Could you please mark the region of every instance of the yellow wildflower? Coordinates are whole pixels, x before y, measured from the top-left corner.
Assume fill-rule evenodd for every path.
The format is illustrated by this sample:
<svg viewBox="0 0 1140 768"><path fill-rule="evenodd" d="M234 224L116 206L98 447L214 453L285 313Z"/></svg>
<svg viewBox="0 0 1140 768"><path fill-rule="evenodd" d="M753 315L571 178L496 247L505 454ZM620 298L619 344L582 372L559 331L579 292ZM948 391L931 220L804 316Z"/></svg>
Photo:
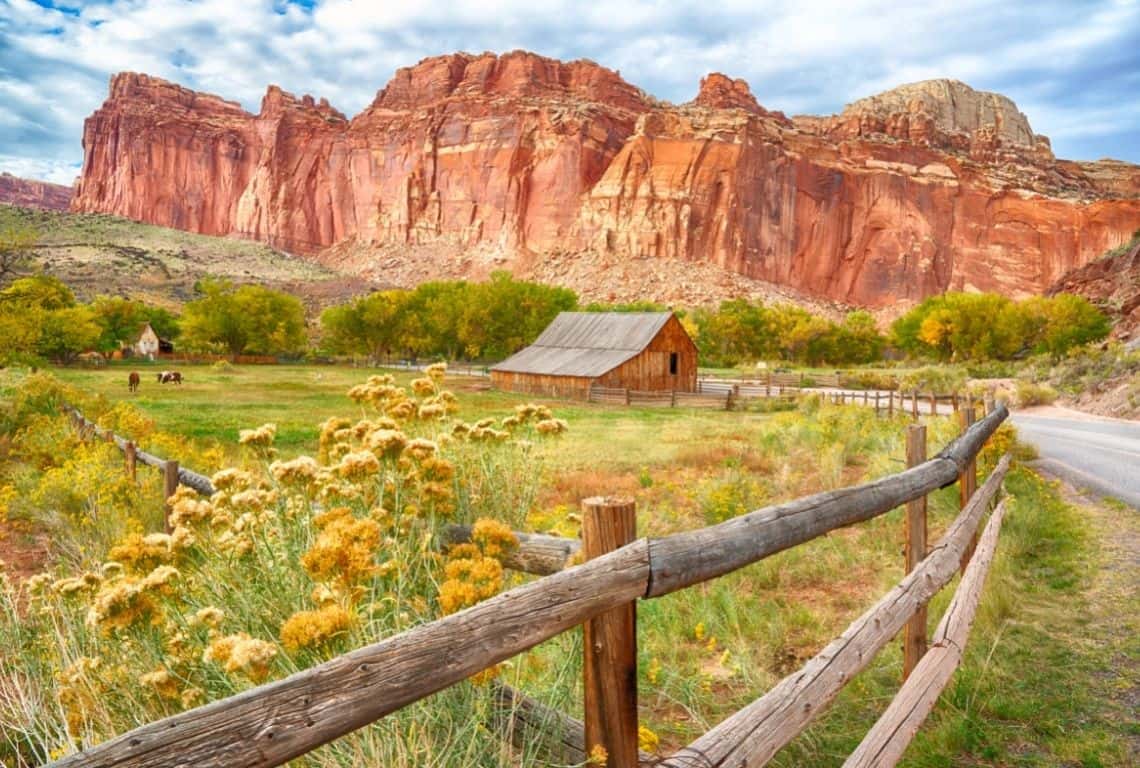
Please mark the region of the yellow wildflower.
<svg viewBox="0 0 1140 768"><path fill-rule="evenodd" d="M171 545L173 549L184 550L194 546L197 540L192 530L182 525L175 527L171 535Z"/></svg>
<svg viewBox="0 0 1140 768"><path fill-rule="evenodd" d="M274 461L268 469L276 480L284 485L299 487L306 487L315 481L319 470L319 465L314 459L308 456L301 456L289 461Z"/></svg>
<svg viewBox="0 0 1140 768"><path fill-rule="evenodd" d="M372 519L359 519L354 517L344 508L339 508L333 517L334 510L321 514L314 522L322 529L312 547L301 557L301 564L315 580L337 579L345 584L354 583L370 575L374 567L373 557L381 538L381 527Z"/></svg>
<svg viewBox="0 0 1140 768"><path fill-rule="evenodd" d="M119 544L111 548L108 554L109 559L121 564L128 569L137 572L147 572L160 565L171 561L172 557L170 537L164 534L151 534L145 537L135 533L129 535Z"/></svg>
<svg viewBox="0 0 1140 768"><path fill-rule="evenodd" d="M420 406L418 410L418 417L423 420L444 418L447 414L447 410L446 406L440 403L427 403Z"/></svg>
<svg viewBox="0 0 1140 768"><path fill-rule="evenodd" d="M704 622L699 622L694 628L694 635L695 639L699 642L703 642L705 640L706 632L706 628Z"/></svg>
<svg viewBox="0 0 1140 768"><path fill-rule="evenodd" d="M228 468L215 473L211 478L211 482L215 489L219 491L240 490L248 487L252 484L253 479L251 474L242 470Z"/></svg>
<svg viewBox="0 0 1140 768"><path fill-rule="evenodd" d="M493 558L482 557L477 559L453 559L446 564L444 572L445 580L440 587L438 600L442 611L447 615L471 606L498 593L503 585L503 572L501 563Z"/></svg>
<svg viewBox="0 0 1140 768"><path fill-rule="evenodd" d="M595 744L590 750L586 763L592 766L606 766L608 759L608 751L600 744Z"/></svg>
<svg viewBox="0 0 1140 768"><path fill-rule="evenodd" d="M568 424L565 420L553 418L538 421L535 425L535 429L542 434L559 434L563 432L568 428Z"/></svg>
<svg viewBox="0 0 1140 768"><path fill-rule="evenodd" d="M517 538L509 526L499 521L488 518L480 518L475 523L472 530L472 542L480 548L485 556L497 559L501 561L505 556L518 547L519 543Z"/></svg>
<svg viewBox="0 0 1140 768"><path fill-rule="evenodd" d="M422 397L435 394L436 388L436 383L430 378L420 378L412 381L411 386L414 393Z"/></svg>
<svg viewBox="0 0 1140 768"><path fill-rule="evenodd" d="M277 429L276 424L271 423L267 423L255 429L240 430L238 444L259 448L265 448L271 446L275 438Z"/></svg>
<svg viewBox="0 0 1140 768"><path fill-rule="evenodd" d="M656 684L659 679L661 669L661 665L659 661L656 657L650 659L649 665L646 671L646 679L651 684Z"/></svg>
<svg viewBox="0 0 1140 768"><path fill-rule="evenodd" d="M83 578L75 577L57 580L53 583L51 588L56 593L66 597L70 597L82 592L90 590L94 585L88 583Z"/></svg>
<svg viewBox="0 0 1140 768"><path fill-rule="evenodd" d="M165 668L160 668L153 671L139 676L138 681L141 686L152 688L161 698L174 700L180 698L180 692L178 682Z"/></svg>
<svg viewBox="0 0 1140 768"><path fill-rule="evenodd" d="M444 362L439 362L428 366L425 371L426 375L432 380L436 382L442 382L447 369L447 364Z"/></svg>
<svg viewBox="0 0 1140 768"><path fill-rule="evenodd" d="M323 606L327 604L335 602L336 597L332 590L326 585L321 584L314 587L310 596L311 600L319 606Z"/></svg>
<svg viewBox="0 0 1140 768"><path fill-rule="evenodd" d="M171 499L171 505L170 522L172 526L186 525L192 523L196 523L210 518L213 513L213 508L209 501L201 499L196 492L185 486L180 486L177 492Z"/></svg>
<svg viewBox="0 0 1140 768"><path fill-rule="evenodd" d="M136 578L117 582L101 590L95 597L85 619L89 627L101 627L106 632L128 627L139 620L151 617L157 609L153 601Z"/></svg>
<svg viewBox="0 0 1140 768"><path fill-rule="evenodd" d="M283 646L292 653L304 648L318 648L327 644L350 629L354 623L354 616L337 604L328 604L314 611L301 611L293 614L283 625L280 632L280 638Z"/></svg>
<svg viewBox="0 0 1140 768"><path fill-rule="evenodd" d="M198 610L191 621L191 624L201 624L213 628L218 627L224 619L225 614L220 608L209 606Z"/></svg>
<svg viewBox="0 0 1140 768"><path fill-rule="evenodd" d="M341 458L337 470L342 476L351 480L360 481L380 471L380 464L375 454L365 451L360 452L348 453Z"/></svg>
<svg viewBox="0 0 1140 768"><path fill-rule="evenodd" d="M435 455L439 450L438 445L434 442L425 438L416 438L408 443L403 451L421 461Z"/></svg>
<svg viewBox="0 0 1140 768"><path fill-rule="evenodd" d="M165 592L170 582L179 577L179 571L174 567L167 565L163 565L157 567L148 574L141 582L141 588L161 592Z"/></svg>
<svg viewBox="0 0 1140 768"><path fill-rule="evenodd" d="M205 699L205 693L201 688L195 687L190 687L183 691L180 697L181 704L185 708L192 708Z"/></svg>
<svg viewBox="0 0 1140 768"><path fill-rule="evenodd" d="M278 651L272 644L253 638L245 632L235 634L215 639L207 648L203 655L203 661L221 664L227 673L241 672L254 682L260 682L267 676L269 664Z"/></svg>
<svg viewBox="0 0 1140 768"><path fill-rule="evenodd" d="M646 726L639 724L638 731L638 737L639 749L645 752L652 754L657 752L659 745L659 736Z"/></svg>
<svg viewBox="0 0 1140 768"><path fill-rule="evenodd" d="M365 441L365 446L380 458L394 458L401 453L408 442L407 436L399 430L387 429L379 429L369 434Z"/></svg>

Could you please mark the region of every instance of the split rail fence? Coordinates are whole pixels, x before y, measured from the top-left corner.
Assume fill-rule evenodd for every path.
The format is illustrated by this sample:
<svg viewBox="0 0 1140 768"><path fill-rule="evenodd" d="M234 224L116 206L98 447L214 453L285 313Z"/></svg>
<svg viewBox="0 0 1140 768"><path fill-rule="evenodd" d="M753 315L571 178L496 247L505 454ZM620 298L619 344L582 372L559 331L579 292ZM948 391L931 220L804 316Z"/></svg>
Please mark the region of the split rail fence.
<svg viewBox="0 0 1140 768"><path fill-rule="evenodd" d="M851 404L873 407L877 413L889 415L909 413L915 419L922 414L948 413L976 407L979 403L975 397L958 393L923 393L919 391L804 389L794 383L781 383L781 376L799 378L799 374L773 374L769 381L762 383L735 382L715 379L698 379L697 392L663 391L641 391L624 388L590 387L589 402L644 407L708 407L730 410L743 401L768 398L793 400L803 395L815 395L835 404ZM987 397L984 402L987 412L993 408L992 400Z"/></svg>
<svg viewBox="0 0 1140 768"><path fill-rule="evenodd" d="M525 534L507 566L548 575L467 609L234 696L145 725L55 763L62 768L73 766L278 766L582 624L584 629L584 723L550 710L520 692L501 686L495 694L505 711L500 723L517 738L547 738L559 755L579 761L597 744L607 751L609 768L628 768L651 760L637 751L636 604L721 576L844 526L866 521L906 504L907 576L801 669L673 755L652 761L666 767L762 765L808 726L893 637L904 631L904 685L845 766L892 766L898 760L959 663L1004 515L1004 502L996 507L979 541L977 531L1011 464L1005 455L979 489L975 462L980 449L1009 413L999 405L975 424L973 408L961 411L962 434L931 459L925 457L925 426L908 426L907 470L867 483L763 508L716 525L656 539L636 538L632 499L595 498L583 501L583 541ZM937 543L926 546L926 494L958 482L962 511ZM928 650L925 605L961 570L964 576ZM203 494L212 491L206 478L136 450L135 459L158 466ZM77 427L126 447L121 437L100 429L71 409ZM463 540L470 532L454 527L444 534L445 544ZM578 547L584 550L585 563L566 567ZM539 735L528 730L536 723L546 724Z"/></svg>

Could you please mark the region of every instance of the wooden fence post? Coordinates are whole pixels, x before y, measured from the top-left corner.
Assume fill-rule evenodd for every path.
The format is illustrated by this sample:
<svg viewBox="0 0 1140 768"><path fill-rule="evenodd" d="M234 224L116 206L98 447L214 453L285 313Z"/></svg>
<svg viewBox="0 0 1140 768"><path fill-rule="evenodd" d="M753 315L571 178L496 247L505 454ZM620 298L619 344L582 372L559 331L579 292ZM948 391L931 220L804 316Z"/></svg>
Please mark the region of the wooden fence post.
<svg viewBox="0 0 1140 768"><path fill-rule="evenodd" d="M991 394L986 394L984 397L984 407L985 415L988 415L993 412L996 406L994 396Z"/></svg>
<svg viewBox="0 0 1140 768"><path fill-rule="evenodd" d="M918 391L913 389L912 394L912 401L911 405L912 411L912 419L917 420L919 415L918 410Z"/></svg>
<svg viewBox="0 0 1140 768"><path fill-rule="evenodd" d="M175 460L167 460L164 465L164 498L166 501L164 512L164 529L167 534L172 533L172 527L170 523L171 504L169 500L177 491L179 484L179 463Z"/></svg>
<svg viewBox="0 0 1140 768"><path fill-rule="evenodd" d="M930 394L930 399L931 415L933 416L937 414L937 396L935 392L931 391Z"/></svg>
<svg viewBox="0 0 1140 768"><path fill-rule="evenodd" d="M888 390L888 416L893 418L894 414L894 398L895 392L892 390ZM900 400L900 409L901 407L901 398Z"/></svg>
<svg viewBox="0 0 1140 768"><path fill-rule="evenodd" d="M954 412L959 412L959 396L957 391L952 393L952 408Z"/></svg>
<svg viewBox="0 0 1140 768"><path fill-rule="evenodd" d="M906 573L912 572L925 557L927 532L927 498L923 496L906 503L905 546ZM904 632L904 649L903 680L906 680L927 650L927 608L925 603L906 625ZM906 457L908 468L922 464L926 459L926 429L924 425L912 424L907 428Z"/></svg>
<svg viewBox="0 0 1140 768"><path fill-rule="evenodd" d="M880 409L880 391L876 390L874 406L876 417L879 413Z"/></svg>
<svg viewBox="0 0 1140 768"><path fill-rule="evenodd" d="M126 441L123 449L127 474L133 483L137 480L136 473L137 451L134 441Z"/></svg>
<svg viewBox="0 0 1140 768"><path fill-rule="evenodd" d="M977 483L976 456L970 458L959 477L960 509L964 509L975 492ZM969 408L959 411L960 426L963 433L974 423L975 414L972 404ZM960 566L963 575L977 545L978 535L976 531L970 543L963 553Z"/></svg>
<svg viewBox="0 0 1140 768"><path fill-rule="evenodd" d="M637 693L636 602L631 602L601 614L584 624L584 727L586 755L599 744L607 752L607 768L637 768L639 759ZM635 501L631 498L593 497L582 501L582 536L584 557L588 560L618 549L636 539Z"/></svg>
<svg viewBox="0 0 1140 768"><path fill-rule="evenodd" d="M771 395L771 371L767 371L765 381L765 397L770 399Z"/></svg>

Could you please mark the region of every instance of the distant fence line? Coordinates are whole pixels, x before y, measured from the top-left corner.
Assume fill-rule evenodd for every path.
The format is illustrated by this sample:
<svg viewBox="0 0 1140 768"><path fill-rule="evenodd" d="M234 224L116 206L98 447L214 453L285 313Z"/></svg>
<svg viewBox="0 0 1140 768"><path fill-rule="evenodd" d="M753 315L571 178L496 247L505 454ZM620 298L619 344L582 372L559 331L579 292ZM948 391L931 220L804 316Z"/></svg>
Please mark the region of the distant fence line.
<svg viewBox="0 0 1140 768"><path fill-rule="evenodd" d="M181 466L177 460L162 458L138 449L135 442L97 424L72 405L66 404L61 409L81 439L100 439L113 443L123 452L125 464L123 469L133 480L136 476L136 467L139 463L159 469L164 473L164 497L167 501L164 518L164 528L169 534L171 527L169 521L170 508L169 501L181 484L205 496L212 496L216 491L209 477Z"/></svg>
<svg viewBox="0 0 1140 768"><path fill-rule="evenodd" d="M609 768L632 768L652 759L637 750L636 601L651 599L719 577L840 528L873 518L906 503L907 575L821 652L766 693L657 765L676 768L762 765L808 726L889 641L905 628L904 687L847 765L893 766L957 665L996 544L1004 509L999 503L978 543L980 522L996 498L1011 462L1006 454L979 489L975 457L1009 412L1000 405L975 424L973 405L959 413L963 432L932 459L925 458L926 426L907 427L907 470L856 486L825 492L757 510L716 525L654 539L636 538L633 499L599 498L583 500L582 543L548 536L524 536L511 566L549 574L466 609L236 695L153 722L58 761L57 766L278 766L577 626L584 625L585 722L549 711L519 692L502 689L495 696L506 712L494 716L504 730L531 741L536 722L555 723L554 748L578 763L598 745L606 750ZM926 495L957 481L961 512L934 547L926 547ZM934 648L926 655L925 605L961 570L965 575L934 638ZM462 541L471 531L456 526L442 533L445 545ZM579 548L586 562L568 568Z"/></svg>

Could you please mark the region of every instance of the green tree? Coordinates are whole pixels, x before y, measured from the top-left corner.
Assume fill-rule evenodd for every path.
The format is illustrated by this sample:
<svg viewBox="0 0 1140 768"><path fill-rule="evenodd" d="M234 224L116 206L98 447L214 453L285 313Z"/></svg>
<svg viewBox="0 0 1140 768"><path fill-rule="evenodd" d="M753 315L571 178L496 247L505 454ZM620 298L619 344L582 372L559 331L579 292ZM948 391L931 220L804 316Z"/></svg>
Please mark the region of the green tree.
<svg viewBox="0 0 1140 768"><path fill-rule="evenodd" d="M378 359L388 355L399 348L404 310L409 298L409 292L401 290L389 290L372 294L350 303L329 308L322 313L320 321L324 333L323 342L328 351L339 354L362 354Z"/></svg>
<svg viewBox="0 0 1140 768"><path fill-rule="evenodd" d="M9 225L0 234L0 284L14 278L21 272L27 269L31 263L31 256L38 239L38 233L34 230L25 226Z"/></svg>
<svg viewBox="0 0 1140 768"><path fill-rule="evenodd" d="M149 323L159 337L163 339L178 338L179 330L177 320L174 315L164 308L150 306L142 302L121 297L99 296L89 305L101 329L98 347L104 351L114 351L134 342L143 325Z"/></svg>
<svg viewBox="0 0 1140 768"><path fill-rule="evenodd" d="M1100 310L1083 297L1071 294L1060 294L1047 298L1035 298L1027 301L1027 313L1036 320L1038 331L1034 340L1034 351L1047 353L1056 361L1070 349L1076 346L1104 339L1111 330L1110 320Z"/></svg>
<svg viewBox="0 0 1140 768"><path fill-rule="evenodd" d="M288 294L254 285L235 287L228 281L207 279L199 282L201 298L186 304L182 319L182 338L185 345L192 349L224 351L232 356L243 354L294 354L304 350L306 343L304 309L299 299Z"/></svg>
<svg viewBox="0 0 1140 768"><path fill-rule="evenodd" d="M838 364L860 364L873 362L881 359L886 340L880 331L873 316L865 310L857 310L848 313L842 324L837 330L833 353L829 361Z"/></svg>
<svg viewBox="0 0 1140 768"><path fill-rule="evenodd" d="M94 348L100 335L100 329L89 307L77 305L72 291L58 279L50 276L39 275L17 279L0 293L0 330L3 334L6 359L21 355L34 355L67 363L81 352Z"/></svg>

